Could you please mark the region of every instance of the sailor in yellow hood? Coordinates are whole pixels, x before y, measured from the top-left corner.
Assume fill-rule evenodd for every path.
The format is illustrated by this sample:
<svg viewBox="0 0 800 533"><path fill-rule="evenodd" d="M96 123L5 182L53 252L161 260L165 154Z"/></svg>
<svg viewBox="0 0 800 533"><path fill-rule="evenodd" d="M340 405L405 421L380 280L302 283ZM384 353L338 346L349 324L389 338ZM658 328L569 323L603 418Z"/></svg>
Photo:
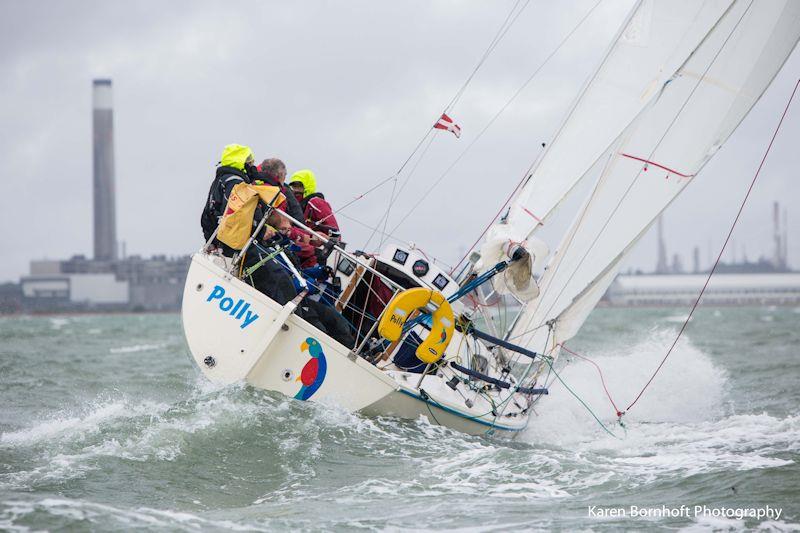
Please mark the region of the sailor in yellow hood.
<svg viewBox="0 0 800 533"><path fill-rule="evenodd" d="M254 162L254 155L250 147L237 144L229 144L224 147L220 161L220 166L233 168L245 172L248 164L252 165Z"/></svg>
<svg viewBox="0 0 800 533"><path fill-rule="evenodd" d="M307 197L317 192L317 186L315 174L310 170L305 169L295 172L287 181L288 185L294 190L298 190L300 188L292 185L295 183L300 183L303 187L303 198Z"/></svg>
<svg viewBox="0 0 800 533"><path fill-rule="evenodd" d="M317 191L317 184L315 174L310 170L304 169L296 172L286 181L295 194L303 210L306 223L314 230L332 236L340 237L339 226L331 206L325 199L324 195Z"/></svg>
<svg viewBox="0 0 800 533"><path fill-rule="evenodd" d="M201 224L205 238L208 242L218 225L233 187L237 184L243 182L251 183L255 169L253 165L254 155L250 147L238 144L230 144L224 147L207 199L201 218Z"/></svg>

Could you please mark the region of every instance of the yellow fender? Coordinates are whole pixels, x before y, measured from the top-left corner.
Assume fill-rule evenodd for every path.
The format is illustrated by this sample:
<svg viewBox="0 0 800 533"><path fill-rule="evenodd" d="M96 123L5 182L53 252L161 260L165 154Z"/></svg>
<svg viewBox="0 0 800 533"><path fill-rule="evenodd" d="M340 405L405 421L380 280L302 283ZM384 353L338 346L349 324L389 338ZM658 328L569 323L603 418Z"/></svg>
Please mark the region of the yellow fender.
<svg viewBox="0 0 800 533"><path fill-rule="evenodd" d="M439 291L423 288L412 288L397 294L389 303L379 323L378 331L381 336L393 342L397 341L402 337L403 327L414 310L421 310L427 312L426 308L430 303L435 309L432 313L431 331L425 339L416 349L416 356L422 361L429 364L434 363L442 357L453 336L454 328L454 317L452 309L448 301Z"/></svg>

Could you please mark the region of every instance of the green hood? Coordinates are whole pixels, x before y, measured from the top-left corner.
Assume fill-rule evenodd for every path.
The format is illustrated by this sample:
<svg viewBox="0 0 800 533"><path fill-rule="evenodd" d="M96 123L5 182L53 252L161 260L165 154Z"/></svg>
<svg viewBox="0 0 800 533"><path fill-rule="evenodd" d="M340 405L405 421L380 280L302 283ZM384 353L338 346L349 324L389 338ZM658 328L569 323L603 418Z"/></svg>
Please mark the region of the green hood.
<svg viewBox="0 0 800 533"><path fill-rule="evenodd" d="M303 184L304 188L304 192L303 196L307 197L317 191L317 187L315 175L311 170L305 169L295 172L286 182L290 185L295 182L299 182Z"/></svg>
<svg viewBox="0 0 800 533"><path fill-rule="evenodd" d="M237 144L231 144L224 147L220 162L221 166L228 166L243 171L245 170L245 163L249 160L253 160L254 156L250 147Z"/></svg>

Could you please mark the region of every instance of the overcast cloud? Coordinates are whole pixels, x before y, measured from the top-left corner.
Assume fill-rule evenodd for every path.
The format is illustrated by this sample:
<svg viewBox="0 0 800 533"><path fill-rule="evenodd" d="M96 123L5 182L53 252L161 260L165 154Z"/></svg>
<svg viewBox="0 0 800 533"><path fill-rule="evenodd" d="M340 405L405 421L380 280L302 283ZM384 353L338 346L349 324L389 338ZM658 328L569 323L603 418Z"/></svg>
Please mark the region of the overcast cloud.
<svg viewBox="0 0 800 533"><path fill-rule="evenodd" d="M0 121L0 168L5 192L0 280L18 279L33 258L63 258L92 251L91 172L91 80L97 76L114 79L118 238L127 244L128 254L186 254L201 246L199 215L223 145L233 142L251 145L259 158L281 156L291 171L309 167L317 173L321 189L336 208L396 171L460 86L515 2L509 0L488 2L430 1L389 2L137 1L3 1L0 25ZM450 264L472 243L554 131L580 85L599 58L632 2L606 0L491 128L435 189L431 185L596 1L549 2L533 0L481 70L453 112L464 133L460 140L448 134L438 135L393 209L389 228L422 197L424 201L396 233ZM705 264L708 246L718 249L800 72L800 55L796 50L759 104L705 170L667 212L666 229L670 251L679 251L687 262L691 248L700 244ZM735 235L738 250L745 244L749 258L771 253L771 202L777 199L789 208L791 264L800 264L798 228L800 217L797 176L800 165L800 102L795 102ZM386 212L390 183L345 210L343 214L371 226ZM650 270L654 265L655 245L652 233L635 249L628 264ZM343 215L339 220L351 248L360 248L371 231Z"/></svg>

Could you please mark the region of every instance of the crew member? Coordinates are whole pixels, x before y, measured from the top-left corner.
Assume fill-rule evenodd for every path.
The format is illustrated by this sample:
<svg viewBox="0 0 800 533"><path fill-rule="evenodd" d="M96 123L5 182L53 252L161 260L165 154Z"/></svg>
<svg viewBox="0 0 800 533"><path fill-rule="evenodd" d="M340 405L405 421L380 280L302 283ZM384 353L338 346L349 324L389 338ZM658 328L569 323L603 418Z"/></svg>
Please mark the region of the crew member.
<svg viewBox="0 0 800 533"><path fill-rule="evenodd" d="M265 184L279 187L281 191L287 199L287 203L286 212L291 216L299 221L303 221L303 211L301 206L285 183L287 173L285 165L283 161L277 158L264 159L257 168L258 176Z"/></svg>
<svg viewBox="0 0 800 533"><path fill-rule="evenodd" d="M287 199L286 212L297 221L305 222L304 214L299 202L295 197L292 190L285 185L286 173L286 166L282 160L275 158L270 158L262 161L258 168L259 178L266 184L279 187L281 191ZM288 236L299 249L296 254L300 261L301 268L309 268L317 265L317 258L314 247L319 244L312 234L297 226L292 226Z"/></svg>
<svg viewBox="0 0 800 533"><path fill-rule="evenodd" d="M332 208L325 198L323 194L317 191L317 185L314 173L310 170L304 169L294 173L288 181L289 185L302 207L306 224L314 230L332 237L340 237L340 230Z"/></svg>
<svg viewBox="0 0 800 533"><path fill-rule="evenodd" d="M206 242L213 236L223 214L233 188L241 182L250 183L258 177L252 151L249 147L237 144L232 144L225 147L207 198L206 204L201 216L201 224ZM267 261L245 280L261 292L283 305L296 295L292 281L278 264L273 261ZM261 233L254 241L255 245L248 250L243 259L242 271L245 271L266 256L266 252L257 244L269 241L276 236L276 226L280 225L282 218L277 210L272 211ZM233 257L237 251L215 238L210 245L219 250L221 254L227 257ZM257 226L264 214L265 207L260 201L254 216L253 226Z"/></svg>

